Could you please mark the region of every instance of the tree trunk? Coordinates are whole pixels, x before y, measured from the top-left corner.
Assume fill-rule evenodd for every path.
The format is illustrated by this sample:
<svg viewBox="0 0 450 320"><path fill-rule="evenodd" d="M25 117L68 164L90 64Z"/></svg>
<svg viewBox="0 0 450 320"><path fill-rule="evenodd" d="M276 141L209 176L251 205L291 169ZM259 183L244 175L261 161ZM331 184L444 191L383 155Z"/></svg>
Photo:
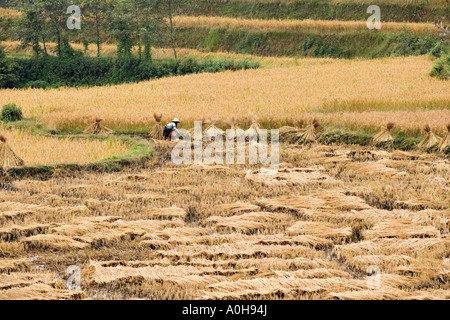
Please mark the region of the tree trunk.
<svg viewBox="0 0 450 320"><path fill-rule="evenodd" d="M142 59L142 46L141 39L140 28L138 24L137 29L137 35L138 47L138 51L139 59Z"/></svg>
<svg viewBox="0 0 450 320"><path fill-rule="evenodd" d="M172 1L170 0L168 0L169 8L169 13L170 27L171 41L175 59L177 60L177 55L175 43L173 28L172 10Z"/></svg>
<svg viewBox="0 0 450 320"><path fill-rule="evenodd" d="M58 57L61 57L61 34L60 30L58 30L57 35L57 47Z"/></svg>
<svg viewBox="0 0 450 320"><path fill-rule="evenodd" d="M99 19L97 15L96 22L96 30L97 46L97 56L100 57L101 55L101 49L100 36L99 23Z"/></svg>
<svg viewBox="0 0 450 320"><path fill-rule="evenodd" d="M42 38L44 50L44 55L47 56L48 54L46 45L46 41L44 35L42 35Z"/></svg>

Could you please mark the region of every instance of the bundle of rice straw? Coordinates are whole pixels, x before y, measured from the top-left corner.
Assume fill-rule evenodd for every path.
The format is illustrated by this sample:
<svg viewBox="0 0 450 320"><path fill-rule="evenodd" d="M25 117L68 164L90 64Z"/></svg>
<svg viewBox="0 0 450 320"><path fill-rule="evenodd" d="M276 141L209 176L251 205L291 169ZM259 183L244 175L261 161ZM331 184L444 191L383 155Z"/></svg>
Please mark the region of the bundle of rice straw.
<svg viewBox="0 0 450 320"><path fill-rule="evenodd" d="M205 129L204 137L210 139L213 137L218 136L224 136L225 134L226 133L222 130L216 127L215 125L217 121L218 120L213 120L215 121L212 121L211 125Z"/></svg>
<svg viewBox="0 0 450 320"><path fill-rule="evenodd" d="M319 121L316 119L314 119L311 124L307 127L306 131L304 131L299 138L299 142L308 143L310 143L316 141L316 137L317 133L321 126Z"/></svg>
<svg viewBox="0 0 450 320"><path fill-rule="evenodd" d="M292 143L294 143L301 139L306 130L305 129L301 129L294 127L288 126L284 126L279 129L279 135L281 140L285 142Z"/></svg>
<svg viewBox="0 0 450 320"><path fill-rule="evenodd" d="M113 133L113 130L110 129L100 124L104 120L100 118L96 118L95 121L96 122L92 124L84 130L84 134L97 134L108 135Z"/></svg>
<svg viewBox="0 0 450 320"><path fill-rule="evenodd" d="M15 167L23 166L24 165L24 161L16 155L6 142L6 138L1 135L0 136L0 167L6 170Z"/></svg>
<svg viewBox="0 0 450 320"><path fill-rule="evenodd" d="M395 123L389 122L386 127L385 129L384 129L376 135L373 139L373 143L376 145L380 144L384 144L389 143L394 141L394 137L392 136L391 131L393 128Z"/></svg>
<svg viewBox="0 0 450 320"><path fill-rule="evenodd" d="M249 137L249 138L253 138L256 137L256 139L260 136L261 132L260 128L258 124L256 116L253 116L252 119L252 123L250 127L246 132L245 130L245 135Z"/></svg>
<svg viewBox="0 0 450 320"><path fill-rule="evenodd" d="M425 133L426 131L426 136L424 140L423 141L419 143L418 147L422 149L427 150L434 147L439 145L441 141L441 138L437 137L432 131L430 126L428 125L426 125L424 129Z"/></svg>
<svg viewBox="0 0 450 320"><path fill-rule="evenodd" d="M202 121L202 135L205 130L205 126L209 124L210 122L211 124L211 120L203 118ZM189 134L192 139L194 138L195 128L195 127L188 130Z"/></svg>
<svg viewBox="0 0 450 320"><path fill-rule="evenodd" d="M161 125L162 115L162 113L157 114L155 111L153 114L156 123L150 133L150 137L151 139L160 140L164 140L163 131L163 129Z"/></svg>
<svg viewBox="0 0 450 320"><path fill-rule="evenodd" d="M440 145L439 146L439 150L443 152L448 148L450 147L450 122L447 126L447 131L448 131L446 135L443 139Z"/></svg>
<svg viewBox="0 0 450 320"><path fill-rule="evenodd" d="M236 118L233 114L229 120L225 122L230 128L231 130L235 130L235 140L241 136L243 135L243 133L242 129L237 126L236 123ZM229 136L229 132L227 132L227 137Z"/></svg>

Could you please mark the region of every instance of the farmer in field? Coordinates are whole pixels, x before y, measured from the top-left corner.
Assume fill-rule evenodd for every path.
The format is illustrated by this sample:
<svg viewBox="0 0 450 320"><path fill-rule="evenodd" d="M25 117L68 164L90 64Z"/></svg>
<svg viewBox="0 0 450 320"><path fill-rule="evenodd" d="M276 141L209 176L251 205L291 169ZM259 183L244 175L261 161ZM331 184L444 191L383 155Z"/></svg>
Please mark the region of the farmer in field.
<svg viewBox="0 0 450 320"><path fill-rule="evenodd" d="M176 117L173 121L165 126L163 132L164 139L167 141L174 141L179 140L179 138L181 135L177 128L177 126L180 122Z"/></svg>

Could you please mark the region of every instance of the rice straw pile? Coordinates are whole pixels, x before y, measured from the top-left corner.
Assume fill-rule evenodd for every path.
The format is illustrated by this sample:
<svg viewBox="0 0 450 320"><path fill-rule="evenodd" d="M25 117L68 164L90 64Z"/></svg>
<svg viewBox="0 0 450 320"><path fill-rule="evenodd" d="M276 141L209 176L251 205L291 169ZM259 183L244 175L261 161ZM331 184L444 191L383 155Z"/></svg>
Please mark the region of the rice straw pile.
<svg viewBox="0 0 450 320"><path fill-rule="evenodd" d="M159 140L164 140L163 134L163 130L161 124L162 117L162 113L156 114L158 113L154 112L153 115L156 122L150 134L150 138L152 139Z"/></svg>
<svg viewBox="0 0 450 320"><path fill-rule="evenodd" d="M259 127L256 116L253 116L252 119L252 123L250 127L245 133L246 136L253 139L256 138L257 140L261 133L260 127Z"/></svg>
<svg viewBox="0 0 450 320"><path fill-rule="evenodd" d="M440 145L439 146L439 150L443 152L448 148L450 147L450 122L447 126L447 129L448 131L446 135L443 139Z"/></svg>
<svg viewBox="0 0 450 320"><path fill-rule="evenodd" d="M108 135L113 133L113 130L101 125L101 122L104 120L100 118L96 118L95 121L95 122L85 129L84 134L95 134Z"/></svg>
<svg viewBox="0 0 450 320"><path fill-rule="evenodd" d="M422 149L428 150L429 149L439 145L441 142L441 138L440 138L434 134L429 125L426 125L424 129L425 133L426 131L426 136L424 140L423 141L419 143L418 147Z"/></svg>
<svg viewBox="0 0 450 320"><path fill-rule="evenodd" d="M236 125L236 118L233 114L228 121L225 121L225 124L229 126L231 130L235 130L235 140L236 140L242 136L244 132L240 127ZM231 140L232 136L231 133L227 132L227 139L229 136Z"/></svg>
<svg viewBox="0 0 450 320"><path fill-rule="evenodd" d="M225 132L214 125L216 124L218 120L213 120L211 123L211 125L205 129L204 137L208 139L211 139L212 137L221 136L223 137L225 134Z"/></svg>
<svg viewBox="0 0 450 320"><path fill-rule="evenodd" d="M4 136L0 135L0 167L6 170L15 167L23 166L24 165L24 161L16 155L6 142L6 138Z"/></svg>
<svg viewBox="0 0 450 320"><path fill-rule="evenodd" d="M300 136L299 141L299 142L306 143L311 143L316 141L317 137L317 133L321 126L318 120L316 119L314 119L311 124L307 127L306 131Z"/></svg>
<svg viewBox="0 0 450 320"><path fill-rule="evenodd" d="M394 138L392 134L391 133L392 128L393 130L394 124L395 123L389 122L386 127L373 138L373 142L375 145L386 144L392 143L394 140Z"/></svg>
<svg viewBox="0 0 450 320"><path fill-rule="evenodd" d="M284 126L279 129L279 133L280 139L284 141L285 142L291 143L295 143L300 139L302 138L305 133L305 129L301 129L294 127L288 126Z"/></svg>
<svg viewBox="0 0 450 320"><path fill-rule="evenodd" d="M202 121L202 138L203 136L203 132L205 131L204 127L212 122L210 121L212 120L208 119L203 118ZM188 130L188 131L191 138L193 138L195 133L195 127Z"/></svg>

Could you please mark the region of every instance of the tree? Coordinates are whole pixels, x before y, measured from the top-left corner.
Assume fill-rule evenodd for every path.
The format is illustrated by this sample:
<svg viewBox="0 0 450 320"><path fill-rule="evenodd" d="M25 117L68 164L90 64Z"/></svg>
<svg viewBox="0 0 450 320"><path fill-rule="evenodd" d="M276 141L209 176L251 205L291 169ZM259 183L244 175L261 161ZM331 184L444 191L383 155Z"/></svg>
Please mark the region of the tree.
<svg viewBox="0 0 450 320"><path fill-rule="evenodd" d="M136 41L136 26L134 25L132 0L117 0L108 15L108 30L114 35L118 42L117 55L120 58L130 56L132 55L131 50Z"/></svg>
<svg viewBox="0 0 450 320"><path fill-rule="evenodd" d="M67 8L74 3L73 1L65 0L40 0L43 11L43 19L48 20L49 24L49 29L56 39L57 43L57 53L59 57L61 57L62 49L62 41L64 36L64 32L67 26Z"/></svg>
<svg viewBox="0 0 450 320"><path fill-rule="evenodd" d="M96 36L97 56L101 56L101 29L105 26L107 19L109 10L112 8L112 4L110 0L83 0L83 3L82 3L84 11L84 15L87 19L86 20L93 22Z"/></svg>
<svg viewBox="0 0 450 320"><path fill-rule="evenodd" d="M35 0L24 3L21 1L15 1L11 4L23 13L22 17L18 21L14 28L23 49L31 46L36 55L47 54L47 48L46 44L49 37L48 26L44 18L43 8L42 6L43 2L38 0ZM43 50L40 45L41 41L43 45Z"/></svg>
<svg viewBox="0 0 450 320"><path fill-rule="evenodd" d="M21 48L32 47L34 52L38 56L42 54L42 53L47 54L46 45L46 38L43 33L44 25L44 21L40 20L40 15L34 11L30 10L25 12L23 16L19 20L16 28L16 32L21 43ZM44 50L40 47L41 38L44 46Z"/></svg>
<svg viewBox="0 0 450 320"><path fill-rule="evenodd" d="M139 57L147 60L151 60L151 46L154 41L161 36L164 24L164 16L162 13L160 0L134 0L134 8L136 21L137 35L138 49ZM142 46L144 46L144 52L142 56Z"/></svg>
<svg viewBox="0 0 450 320"><path fill-rule="evenodd" d="M17 72L17 64L6 57L6 53L4 51L3 47L0 46L0 88L10 88L15 87L19 79Z"/></svg>
<svg viewBox="0 0 450 320"><path fill-rule="evenodd" d="M170 41L174 52L174 56L177 60L176 41L174 32L173 19L174 14L178 14L182 13L183 9L187 8L191 8L195 6L195 5L194 1L190 0L164 0L166 5L166 16L168 17Z"/></svg>
<svg viewBox="0 0 450 320"><path fill-rule="evenodd" d="M151 45L161 31L164 24L164 17L162 13L161 0L116 0L108 18L109 22L109 30L112 31L119 43L117 53L118 57L130 56L133 45L137 45L139 58L151 59ZM144 51L142 50L144 46Z"/></svg>

